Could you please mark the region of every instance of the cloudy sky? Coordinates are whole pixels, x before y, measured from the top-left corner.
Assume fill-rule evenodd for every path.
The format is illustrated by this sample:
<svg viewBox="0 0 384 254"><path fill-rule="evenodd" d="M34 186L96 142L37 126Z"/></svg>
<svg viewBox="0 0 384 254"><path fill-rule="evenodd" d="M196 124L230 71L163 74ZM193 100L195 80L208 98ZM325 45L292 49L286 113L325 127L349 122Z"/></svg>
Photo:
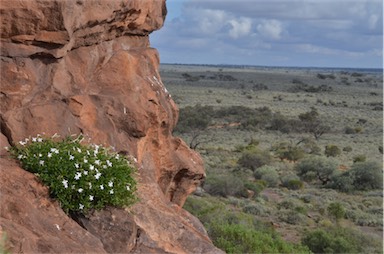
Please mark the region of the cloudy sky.
<svg viewBox="0 0 384 254"><path fill-rule="evenodd" d="M151 35L151 45L159 50L162 63L224 64L253 65L280 66L331 67L383 68L383 4L381 0L167 0L168 13L164 27Z"/></svg>

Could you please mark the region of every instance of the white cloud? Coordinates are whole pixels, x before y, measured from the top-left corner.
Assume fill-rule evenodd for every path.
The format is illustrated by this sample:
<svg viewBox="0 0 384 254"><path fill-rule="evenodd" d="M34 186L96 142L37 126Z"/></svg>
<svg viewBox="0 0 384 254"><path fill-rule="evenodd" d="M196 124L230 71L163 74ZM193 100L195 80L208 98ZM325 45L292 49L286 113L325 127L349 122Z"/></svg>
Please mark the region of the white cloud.
<svg viewBox="0 0 384 254"><path fill-rule="evenodd" d="M235 39L236 39L243 36L249 35L251 31L252 25L252 21L251 19L242 17L243 18L229 20L228 23L230 24L231 28L229 31L229 36Z"/></svg>
<svg viewBox="0 0 384 254"><path fill-rule="evenodd" d="M271 19L273 20L262 20L260 24L258 25L257 26L257 31L264 37L276 40L280 39L282 34L283 30L281 22Z"/></svg>

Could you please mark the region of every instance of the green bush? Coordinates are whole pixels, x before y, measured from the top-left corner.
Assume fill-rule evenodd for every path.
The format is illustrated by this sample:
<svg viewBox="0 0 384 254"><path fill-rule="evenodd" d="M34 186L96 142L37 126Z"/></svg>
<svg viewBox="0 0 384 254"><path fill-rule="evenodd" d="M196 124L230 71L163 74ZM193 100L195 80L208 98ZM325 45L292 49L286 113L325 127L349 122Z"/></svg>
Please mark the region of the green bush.
<svg viewBox="0 0 384 254"><path fill-rule="evenodd" d="M300 245L288 243L284 241L276 234L266 233L243 224L217 223L212 223L210 227L210 235L215 245L227 253L309 253L308 249Z"/></svg>
<svg viewBox="0 0 384 254"><path fill-rule="evenodd" d="M350 171L351 171L354 177L353 186L358 190L364 190L383 189L383 170L382 166L378 163L373 161L368 161L366 162L358 162L353 164Z"/></svg>
<svg viewBox="0 0 384 254"><path fill-rule="evenodd" d="M227 197L230 196L247 197L247 194L246 189L244 185L244 181L241 179L232 175L216 175L212 176L208 176L205 182L203 187L206 192L212 195L217 196Z"/></svg>
<svg viewBox="0 0 384 254"><path fill-rule="evenodd" d="M345 210L342 204L338 202L334 202L334 203L329 204L328 208L327 208L329 215L335 219L337 221L338 221L343 218L344 218L345 214Z"/></svg>
<svg viewBox="0 0 384 254"><path fill-rule="evenodd" d="M366 160L366 156L364 155L357 155L353 157L353 161L354 163L359 162L365 162Z"/></svg>
<svg viewBox="0 0 384 254"><path fill-rule="evenodd" d="M381 243L374 239L358 231L352 229L340 227L335 227L324 229L318 229L314 231L308 233L302 240L302 244L308 246L310 250L314 253L382 253L382 247Z"/></svg>
<svg viewBox="0 0 384 254"><path fill-rule="evenodd" d="M366 162L357 162L352 165L351 169L341 174L332 177L332 182L330 185L331 188L337 189L341 191L348 192L355 190L368 190L383 189L383 171L381 166L379 163L372 161L368 161Z"/></svg>
<svg viewBox="0 0 384 254"><path fill-rule="evenodd" d="M256 180L258 181L250 182L249 181L244 184L245 188L254 192L254 197L257 197L260 193L262 191L266 188L267 184L264 180Z"/></svg>
<svg viewBox="0 0 384 254"><path fill-rule="evenodd" d="M296 164L295 168L297 171L299 176L303 178L306 181L311 182L315 180L320 181L324 185L328 183L331 179L331 177L335 172L338 166L337 162L332 159L319 156L310 156L301 160Z"/></svg>
<svg viewBox="0 0 384 254"><path fill-rule="evenodd" d="M298 176L294 175L289 175L282 177L281 182L282 182L282 186L287 188L291 190L298 190L303 188L304 187L304 183L300 180Z"/></svg>
<svg viewBox="0 0 384 254"><path fill-rule="evenodd" d="M269 152L267 151L260 151L256 150L254 151L246 151L242 153L242 155L238 161L238 163L240 166L251 170L254 171L258 168L271 162L272 158Z"/></svg>
<svg viewBox="0 0 384 254"><path fill-rule="evenodd" d="M254 176L256 179L263 180L266 182L269 187L275 187L278 185L279 181L279 176L275 167L264 165L264 166L257 168L254 172Z"/></svg>
<svg viewBox="0 0 384 254"><path fill-rule="evenodd" d="M87 211L94 209L101 209L108 205L121 207L132 205L137 199L135 194L136 188L136 181L134 177L136 171L135 167L128 159L101 146L95 145L81 145L82 135L73 140L72 136L57 142L50 138L45 138L38 136L19 142L21 146L15 146L11 148L11 153L20 161L23 168L33 173L37 174L44 184L49 187L51 196L59 201L61 206L65 212L74 212L87 213Z"/></svg>
<svg viewBox="0 0 384 254"><path fill-rule="evenodd" d="M341 154L341 151L339 147L335 145L328 145L325 148L325 150L324 154L328 157L335 157Z"/></svg>

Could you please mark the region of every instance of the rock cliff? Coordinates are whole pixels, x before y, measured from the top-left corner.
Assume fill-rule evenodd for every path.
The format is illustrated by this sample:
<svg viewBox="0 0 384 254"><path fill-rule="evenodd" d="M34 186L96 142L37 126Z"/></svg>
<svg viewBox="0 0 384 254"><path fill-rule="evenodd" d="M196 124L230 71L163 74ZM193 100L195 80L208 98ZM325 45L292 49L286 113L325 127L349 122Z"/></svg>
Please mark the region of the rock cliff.
<svg viewBox="0 0 384 254"><path fill-rule="evenodd" d="M63 136L82 133L90 137L92 142L114 147L118 151L138 158L140 178L138 187L139 203L128 209L109 208L95 213L89 218L78 218L77 223L62 211L57 203L50 199L46 188L40 184L35 176L21 169L2 148L0 154L0 184L1 188L0 231L7 235L7 245L12 252L35 253L47 252L58 253L68 252L87 253L220 253L212 244L200 222L182 208L187 197L205 177L202 160L199 155L189 149L181 139L171 136L178 117L178 109L163 84L158 71L159 59L158 52L150 47L149 34L162 27L166 14L165 0L66 0L0 0L1 28L1 80L0 99L1 147L13 144L28 137L43 133L47 135L59 134Z"/></svg>

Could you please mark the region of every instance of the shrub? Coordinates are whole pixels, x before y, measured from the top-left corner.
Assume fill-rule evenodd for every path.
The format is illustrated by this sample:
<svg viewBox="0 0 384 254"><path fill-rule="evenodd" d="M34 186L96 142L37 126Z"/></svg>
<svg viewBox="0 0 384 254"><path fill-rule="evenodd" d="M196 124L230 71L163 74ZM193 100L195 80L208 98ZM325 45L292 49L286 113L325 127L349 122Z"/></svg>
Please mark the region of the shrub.
<svg viewBox="0 0 384 254"><path fill-rule="evenodd" d="M284 142L277 145L277 146L273 148L275 151L278 157L282 160L287 159L285 160L294 161L298 161L298 160L303 158L305 154L304 150L301 147L297 146L293 146Z"/></svg>
<svg viewBox="0 0 384 254"><path fill-rule="evenodd" d="M358 231L352 229L340 227L333 227L325 229L318 229L314 231L310 232L302 239L302 243L307 246L314 253L382 253L382 246L380 242Z"/></svg>
<svg viewBox="0 0 384 254"><path fill-rule="evenodd" d="M22 167L31 172L36 173L45 185L49 187L51 196L57 199L65 212L72 212L87 213L87 211L94 209L101 209L108 205L121 207L133 204L137 199L135 194L136 188L136 181L134 177L136 170L133 164L126 158L110 151L110 150L101 146L95 145L86 146L81 144L82 136L80 136L75 139L71 137L56 142L50 138L44 138L39 135L23 142L19 142L22 146L16 146L11 149L11 153L21 162Z"/></svg>
<svg viewBox="0 0 384 254"><path fill-rule="evenodd" d="M331 179L331 177L337 169L337 162L332 159L327 158L319 156L310 156L303 159L296 164L295 168L300 176L306 181L310 182L316 180L320 181L324 185L328 183Z"/></svg>
<svg viewBox="0 0 384 254"><path fill-rule="evenodd" d="M244 184L245 188L254 192L254 197L257 197L260 193L260 192L264 190L267 185L267 183L263 180L257 180L259 181L251 182L247 182Z"/></svg>
<svg viewBox="0 0 384 254"><path fill-rule="evenodd" d="M349 153L347 152L351 152L353 150L351 146L347 146L343 148L343 151Z"/></svg>
<svg viewBox="0 0 384 254"><path fill-rule="evenodd" d="M227 197L228 196L235 196L246 197L247 195L243 180L237 177L234 177L230 175L217 175L213 176L209 176L206 180L203 187L206 192L212 195L217 196Z"/></svg>
<svg viewBox="0 0 384 254"><path fill-rule="evenodd" d="M254 228L250 228L249 226L242 224L230 224L212 223L209 233L215 245L227 253L309 253L308 249L300 245L284 242L278 235L264 232Z"/></svg>
<svg viewBox="0 0 384 254"><path fill-rule="evenodd" d="M353 161L354 163L359 162L365 162L366 160L366 156L364 155L357 155L353 157Z"/></svg>
<svg viewBox="0 0 384 254"><path fill-rule="evenodd" d="M281 182L282 182L282 186L287 188L291 190L298 190L303 188L304 187L304 183L300 180L298 176L294 175L290 175L282 177Z"/></svg>
<svg viewBox="0 0 384 254"><path fill-rule="evenodd" d="M254 171L254 175L256 179L264 180L270 188L271 187L276 187L279 182L279 177L277 171L278 170L274 167L266 165L263 166L258 168Z"/></svg>
<svg viewBox="0 0 384 254"><path fill-rule="evenodd" d="M352 174L353 172L354 179L353 183L354 187L358 190L365 190L382 189L383 187L383 170L381 166L379 163L372 161L368 161L366 162L358 162L352 165L351 170Z"/></svg>
<svg viewBox="0 0 384 254"><path fill-rule="evenodd" d="M381 166L379 163L372 161L365 162L357 162L353 164L350 170L339 175L335 175L332 179L331 187L345 192L349 192L353 190L367 190L382 189L383 181L383 171Z"/></svg>
<svg viewBox="0 0 384 254"><path fill-rule="evenodd" d="M328 208L327 208L329 215L335 219L337 221L338 221L343 218L344 218L345 214L345 210L342 204L338 202L334 202L334 203L329 204Z"/></svg>
<svg viewBox="0 0 384 254"><path fill-rule="evenodd" d="M328 157L335 157L341 154L341 151L339 147L335 145L328 145L325 148L325 150L324 154Z"/></svg>
<svg viewBox="0 0 384 254"><path fill-rule="evenodd" d="M271 162L271 156L268 151L244 151L238 162L239 165L245 168L250 169L254 171L258 168Z"/></svg>

